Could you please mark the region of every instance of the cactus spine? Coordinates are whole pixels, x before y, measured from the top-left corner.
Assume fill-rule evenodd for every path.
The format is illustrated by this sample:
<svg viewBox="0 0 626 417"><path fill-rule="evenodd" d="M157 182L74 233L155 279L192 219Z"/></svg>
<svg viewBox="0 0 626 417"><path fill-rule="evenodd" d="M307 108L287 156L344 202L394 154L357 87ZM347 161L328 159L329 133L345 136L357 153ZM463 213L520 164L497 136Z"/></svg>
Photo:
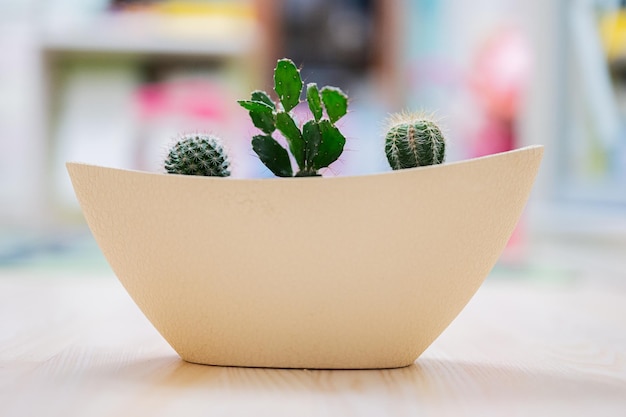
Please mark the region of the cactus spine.
<svg viewBox="0 0 626 417"><path fill-rule="evenodd" d="M307 122L300 128L296 123L291 112L300 102L300 96L303 90L303 84L299 70L290 59L281 59L277 63L274 73L274 89L279 99L277 104L264 91L253 91L250 100L239 100L239 104L248 111L253 123L263 134L254 136L252 140L253 149L263 163L277 176L286 177L294 176L289 155L290 152L297 165L295 176L319 176L319 170L328 166L340 157L345 144L345 138L335 126L335 122L347 113L348 97L339 88L326 86L320 90L314 82L306 85L306 100L314 119ZM287 140L289 151L277 142L272 135L277 129ZM323 118L325 109L327 118Z"/></svg>
<svg viewBox="0 0 626 417"><path fill-rule="evenodd" d="M226 177L230 175L229 166L229 161L221 143L220 139L212 135L188 134L180 137L177 141L170 149L165 161L164 166L167 173L174 174L206 176L211 176Z"/></svg>
<svg viewBox="0 0 626 417"><path fill-rule="evenodd" d="M438 125L431 117L420 114L399 114L390 118L388 131L385 140L385 152L391 168L395 170L443 163L445 156L445 139Z"/></svg>

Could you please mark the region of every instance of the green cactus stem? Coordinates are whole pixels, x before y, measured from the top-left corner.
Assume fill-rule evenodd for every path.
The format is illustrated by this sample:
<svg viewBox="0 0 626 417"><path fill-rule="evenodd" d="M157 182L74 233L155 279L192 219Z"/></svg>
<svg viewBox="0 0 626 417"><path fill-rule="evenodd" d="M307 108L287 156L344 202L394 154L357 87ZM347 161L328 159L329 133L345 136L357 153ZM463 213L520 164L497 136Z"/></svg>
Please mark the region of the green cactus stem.
<svg viewBox="0 0 626 417"><path fill-rule="evenodd" d="M280 59L277 63L274 73L274 88L284 109L285 113L291 111L300 101L300 96L303 84L299 70L291 60L287 59Z"/></svg>
<svg viewBox="0 0 626 417"><path fill-rule="evenodd" d="M320 95L320 93L316 83L309 83L307 86L307 101L309 108L315 119L318 123L323 116L323 110Z"/></svg>
<svg viewBox="0 0 626 417"><path fill-rule="evenodd" d="M338 159L343 151L346 140L337 127L330 120L321 120L318 125L321 134L322 140L315 153L311 154L311 165L314 169L318 170L322 168L327 167L333 162Z"/></svg>
<svg viewBox="0 0 626 417"><path fill-rule="evenodd" d="M268 169L278 176L305 176L320 176L318 170L325 168L338 159L343 151L346 140L334 124L347 113L348 97L339 88L326 86L319 90L315 83L309 83L306 87L306 100L314 119L299 126L294 119L291 112L300 102L303 86L300 71L290 59L281 59L277 63L274 73L274 89L279 99L276 104L267 93L257 90L252 93L250 99L237 102L248 111L255 127L259 128L264 134L254 136L252 141L253 149ZM287 141L288 151L277 141L272 136L275 130L279 131ZM292 170L289 152L293 157L299 169ZM324 109L328 117L324 119Z"/></svg>
<svg viewBox="0 0 626 417"><path fill-rule="evenodd" d="M276 128L276 121L275 108L262 101L257 101L252 100L248 101L239 101L239 104L243 107L248 110L254 126L258 128L267 134L271 134Z"/></svg>
<svg viewBox="0 0 626 417"><path fill-rule="evenodd" d="M269 170L275 175L279 177L289 177L293 176L293 173L287 150L280 145L275 139L268 135L255 135L252 140L252 148Z"/></svg>
<svg viewBox="0 0 626 417"><path fill-rule="evenodd" d="M305 151L303 138L300 130L293 119L288 113L283 112L279 112L276 114L277 126L278 130L281 132L288 142L290 152L294 157L299 167L303 167L305 164Z"/></svg>
<svg viewBox="0 0 626 417"><path fill-rule="evenodd" d="M348 99L347 95L339 89L335 87L327 87L322 88L321 92L322 100L331 123L334 123L347 113Z"/></svg>
<svg viewBox="0 0 626 417"><path fill-rule="evenodd" d="M400 114L391 117L389 121L389 128L385 140L385 151L389 164L394 170L439 164L445 161L445 139L437 123L430 117L420 114Z"/></svg>
<svg viewBox="0 0 626 417"><path fill-rule="evenodd" d="M180 137L177 141L170 149L164 163L164 167L167 173L174 174L204 176L211 176L226 177L230 175L229 166L229 161L219 138L213 135L193 134L188 134Z"/></svg>
<svg viewBox="0 0 626 417"><path fill-rule="evenodd" d="M276 110L276 108L275 104L268 94L265 92L260 90L256 90L251 93L251 101L261 102L266 104L271 107L272 110Z"/></svg>

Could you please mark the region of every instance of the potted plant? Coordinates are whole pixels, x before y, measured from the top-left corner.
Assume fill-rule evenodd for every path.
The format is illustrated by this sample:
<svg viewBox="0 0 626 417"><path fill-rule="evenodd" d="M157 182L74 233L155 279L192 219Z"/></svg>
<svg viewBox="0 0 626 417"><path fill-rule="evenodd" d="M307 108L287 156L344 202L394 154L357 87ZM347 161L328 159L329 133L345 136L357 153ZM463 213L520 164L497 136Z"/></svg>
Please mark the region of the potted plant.
<svg viewBox="0 0 626 417"><path fill-rule="evenodd" d="M265 93L257 90L239 104L247 109L260 133L252 138L252 145L260 160L277 176L286 178L264 179L228 179L230 161L217 137L197 135L182 138L169 152L164 166L168 174L133 171L75 163L66 164L88 225L113 270L144 314L184 360L201 364L291 368L387 368L411 365L468 303L498 259L519 218L531 190L542 155L541 145L444 165L445 141L434 121L406 114L392 119L384 150L394 171L370 175L320 178L320 170L339 158L346 140L334 123L347 113L347 96L338 88L307 85L304 92L313 119L299 125L290 112L299 103L302 84L297 67L289 60L279 60L275 74L276 103ZM285 148L273 136L277 130L286 138Z"/></svg>

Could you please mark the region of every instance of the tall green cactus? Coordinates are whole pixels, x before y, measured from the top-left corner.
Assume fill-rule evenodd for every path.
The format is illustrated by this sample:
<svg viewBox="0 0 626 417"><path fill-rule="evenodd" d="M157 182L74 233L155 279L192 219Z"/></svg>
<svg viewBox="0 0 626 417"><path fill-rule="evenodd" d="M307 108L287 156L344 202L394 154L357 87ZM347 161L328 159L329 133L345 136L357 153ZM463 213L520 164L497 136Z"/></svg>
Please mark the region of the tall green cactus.
<svg viewBox="0 0 626 417"><path fill-rule="evenodd" d="M421 114L401 114L391 117L385 140L385 152L391 168L395 170L443 163L445 159L445 139L437 123L431 118Z"/></svg>
<svg viewBox="0 0 626 417"><path fill-rule="evenodd" d="M174 174L206 176L213 176L226 177L230 175L228 158L219 139L212 135L188 134L180 137L177 141L170 149L164 163L164 167L167 173Z"/></svg>
<svg viewBox="0 0 626 417"><path fill-rule="evenodd" d="M290 59L279 59L274 72L274 88L279 100L276 104L266 92L256 90L252 93L250 100L239 100L239 104L248 111L255 127L261 130L264 134L254 136L252 140L252 148L269 170L277 176L284 177L294 176L289 155L290 152L297 165L295 176L319 176L319 170L328 166L338 159L343 151L346 139L334 124L347 113L348 97L339 88L327 86L319 90L315 83L309 83L306 87L306 100L314 119L306 122L299 128L291 112L300 102L303 86L299 70ZM274 139L273 134L277 129L286 138L288 151ZM327 118L323 118L325 109Z"/></svg>

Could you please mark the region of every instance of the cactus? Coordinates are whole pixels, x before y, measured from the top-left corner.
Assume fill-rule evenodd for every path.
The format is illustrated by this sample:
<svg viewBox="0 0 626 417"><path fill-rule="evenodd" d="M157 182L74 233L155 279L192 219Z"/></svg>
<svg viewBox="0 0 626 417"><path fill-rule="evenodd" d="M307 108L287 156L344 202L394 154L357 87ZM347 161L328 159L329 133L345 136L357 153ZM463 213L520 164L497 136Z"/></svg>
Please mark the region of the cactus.
<svg viewBox="0 0 626 417"><path fill-rule="evenodd" d="M291 112L300 102L303 86L299 70L290 59L281 59L277 63L274 73L274 88L279 100L276 104L267 93L258 90L253 92L250 100L239 100L239 104L248 111L255 127L261 130L264 134L254 136L252 140L253 149L268 169L277 176L284 177L294 176L289 155L290 152L298 167L295 176L319 176L319 170L328 166L339 158L345 145L345 138L335 126L336 122L347 113L348 97L339 88L327 86L319 90L315 83L309 83L306 87L306 100L314 119L303 124L301 128L295 123ZM277 129L286 139L289 151L277 142L272 135ZM325 108L327 118L323 118Z"/></svg>
<svg viewBox="0 0 626 417"><path fill-rule="evenodd" d="M230 175L229 168L229 161L220 140L215 136L211 135L190 134L181 136L170 149L164 164L165 169L167 173L173 174L226 177Z"/></svg>
<svg viewBox="0 0 626 417"><path fill-rule="evenodd" d="M420 114L399 114L390 118L388 131L385 140L385 152L391 168L395 170L443 163L445 156L445 139L438 125L431 117Z"/></svg>

